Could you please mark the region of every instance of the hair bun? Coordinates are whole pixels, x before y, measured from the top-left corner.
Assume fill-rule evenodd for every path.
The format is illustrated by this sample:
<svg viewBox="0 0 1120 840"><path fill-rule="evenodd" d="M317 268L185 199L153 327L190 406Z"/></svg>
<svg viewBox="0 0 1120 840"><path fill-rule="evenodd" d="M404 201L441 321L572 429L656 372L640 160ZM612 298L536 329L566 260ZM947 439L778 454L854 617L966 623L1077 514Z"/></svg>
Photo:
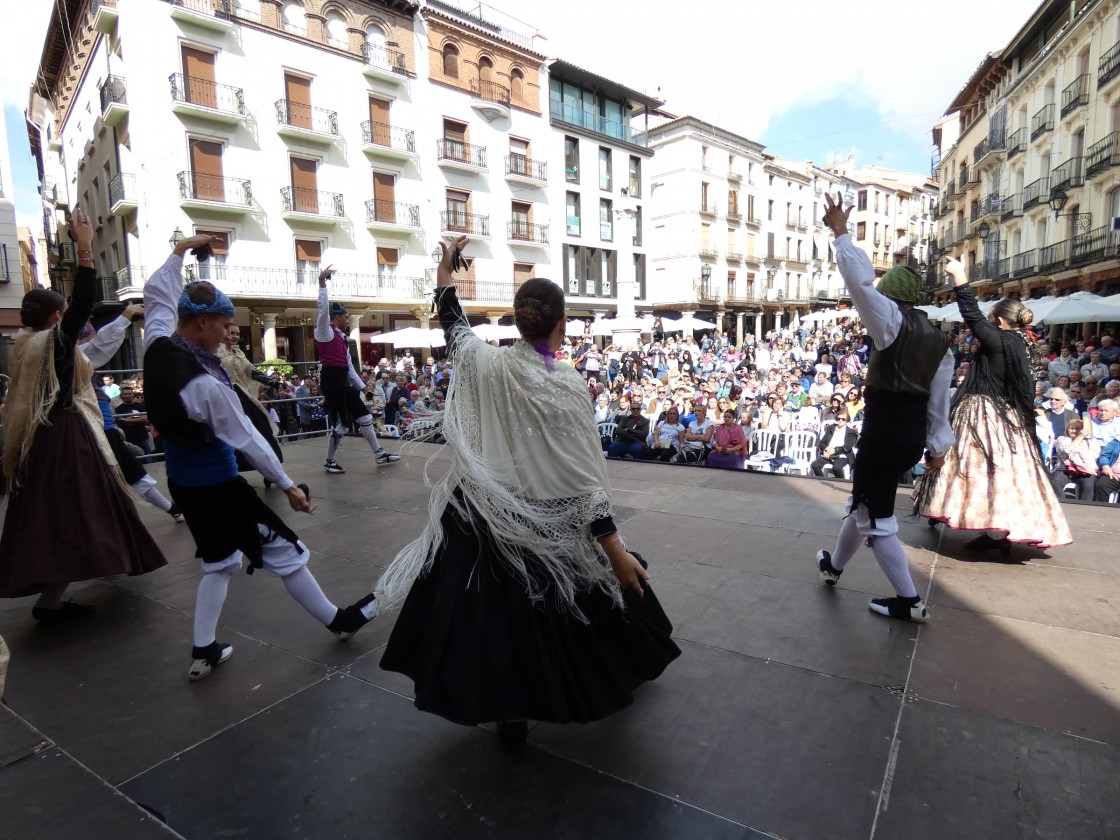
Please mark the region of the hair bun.
<svg viewBox="0 0 1120 840"><path fill-rule="evenodd" d="M1034 321L1034 316L1033 311L1025 306L1020 309L1017 320L1020 327L1025 327L1030 326Z"/></svg>

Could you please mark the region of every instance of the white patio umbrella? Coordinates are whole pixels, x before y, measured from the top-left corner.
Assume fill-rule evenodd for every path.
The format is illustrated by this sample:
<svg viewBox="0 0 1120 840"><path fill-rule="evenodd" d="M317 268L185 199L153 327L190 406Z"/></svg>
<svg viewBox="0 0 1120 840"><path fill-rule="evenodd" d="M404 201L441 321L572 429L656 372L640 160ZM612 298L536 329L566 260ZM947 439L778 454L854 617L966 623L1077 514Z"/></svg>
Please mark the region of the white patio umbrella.
<svg viewBox="0 0 1120 840"><path fill-rule="evenodd" d="M621 316L613 319L603 319L600 323L604 325L609 325L610 330L607 334L612 334L617 331L638 331L644 333L649 333L652 328L653 320L652 316L639 317L635 316Z"/></svg>
<svg viewBox="0 0 1120 840"><path fill-rule="evenodd" d="M614 321L610 319L600 319L592 322L591 331L592 335L597 336L611 336L617 328Z"/></svg>
<svg viewBox="0 0 1120 840"><path fill-rule="evenodd" d="M583 319L573 319L568 321L565 333L567 337L581 337L586 329L586 325Z"/></svg>
<svg viewBox="0 0 1120 840"><path fill-rule="evenodd" d="M1044 321L1048 324L1062 324L1120 320L1120 306L1110 299L1086 292L1077 292L1070 295L1034 302L1028 301L1024 303L1032 310L1035 324Z"/></svg>
<svg viewBox="0 0 1120 840"><path fill-rule="evenodd" d="M484 323L472 327L472 331L482 339L488 341L497 341L509 339L519 338L520 334L516 327L512 325L497 325L488 323Z"/></svg>
<svg viewBox="0 0 1120 840"><path fill-rule="evenodd" d="M686 316L676 320L667 318L662 318L662 323L666 332L678 332L685 331L689 332L697 330L712 329L716 329L716 324L702 320L693 316Z"/></svg>
<svg viewBox="0 0 1120 840"><path fill-rule="evenodd" d="M444 338L442 329L430 329L426 330L419 327L408 327L371 336L370 343L379 344L391 344L399 347L422 348L432 348L444 346Z"/></svg>

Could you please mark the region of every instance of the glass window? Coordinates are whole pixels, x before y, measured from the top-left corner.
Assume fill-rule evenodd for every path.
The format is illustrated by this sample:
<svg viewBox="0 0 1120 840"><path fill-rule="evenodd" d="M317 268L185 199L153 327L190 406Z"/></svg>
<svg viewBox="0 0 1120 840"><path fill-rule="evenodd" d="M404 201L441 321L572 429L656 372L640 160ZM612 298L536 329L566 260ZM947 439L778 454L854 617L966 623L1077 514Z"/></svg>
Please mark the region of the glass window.
<svg viewBox="0 0 1120 840"><path fill-rule="evenodd" d="M633 198L641 198L641 159L632 155L629 159L629 196Z"/></svg>
<svg viewBox="0 0 1120 840"><path fill-rule="evenodd" d="M580 247L564 244L565 253L564 270L567 289L568 294L579 294L580 281L577 262L579 249Z"/></svg>
<svg viewBox="0 0 1120 840"><path fill-rule="evenodd" d="M641 206L638 206L633 219L634 223L633 237L632 242L633 246L642 246L642 230L643 222ZM1116 192L1120 195L1120 189Z"/></svg>
<svg viewBox="0 0 1120 840"><path fill-rule="evenodd" d="M598 154L599 168L599 189L609 191L612 189L612 166L611 149L600 146Z"/></svg>
<svg viewBox="0 0 1120 840"><path fill-rule="evenodd" d="M863 211L867 210L867 190L861 190L858 194L858 200L857 209Z"/></svg>
<svg viewBox="0 0 1120 840"><path fill-rule="evenodd" d="M600 238L604 241L613 241L613 221L612 202L608 199L600 199Z"/></svg>
<svg viewBox="0 0 1120 840"><path fill-rule="evenodd" d="M564 141L565 157L565 177L567 182L574 183L579 183L579 143L578 139L566 136Z"/></svg>
<svg viewBox="0 0 1120 840"><path fill-rule="evenodd" d="M568 192L566 199L566 216L567 222L566 231L568 235L575 236L580 236L581 230L580 197L578 193Z"/></svg>

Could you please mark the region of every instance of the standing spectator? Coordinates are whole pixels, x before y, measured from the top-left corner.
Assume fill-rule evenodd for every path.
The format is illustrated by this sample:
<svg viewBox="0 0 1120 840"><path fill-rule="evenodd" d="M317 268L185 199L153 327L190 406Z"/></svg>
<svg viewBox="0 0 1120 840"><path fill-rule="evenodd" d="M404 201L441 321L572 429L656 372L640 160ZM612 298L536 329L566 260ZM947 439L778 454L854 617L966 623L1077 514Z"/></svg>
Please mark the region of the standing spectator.
<svg viewBox="0 0 1120 840"><path fill-rule="evenodd" d="M839 408L833 422L825 424L818 443L819 457L812 462L811 468L815 476L823 476L823 467L827 464L832 464L835 477L842 477L845 468L850 466L858 440L857 434L850 424L850 418L845 408Z"/></svg>
<svg viewBox="0 0 1120 840"><path fill-rule="evenodd" d="M111 375L106 375L102 377L102 389L105 394L111 401L116 399L120 396L121 390L119 386L115 382L115 378Z"/></svg>

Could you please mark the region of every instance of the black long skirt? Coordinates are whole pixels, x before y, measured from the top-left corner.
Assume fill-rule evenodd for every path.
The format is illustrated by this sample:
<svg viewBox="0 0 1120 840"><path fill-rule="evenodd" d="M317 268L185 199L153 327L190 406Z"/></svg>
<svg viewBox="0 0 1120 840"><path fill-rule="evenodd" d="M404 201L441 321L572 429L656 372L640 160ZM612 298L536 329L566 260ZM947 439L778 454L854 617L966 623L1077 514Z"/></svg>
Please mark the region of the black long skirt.
<svg viewBox="0 0 1120 840"><path fill-rule="evenodd" d="M672 626L648 584L642 597L626 589L622 610L603 592L589 592L576 597L587 623L552 605L530 601L524 587L494 558L490 535L482 525L477 533L450 505L441 517L446 539L429 572L415 582L401 611L380 664L382 669L404 673L415 682L416 707L462 724L525 719L555 723L588 722L603 718L631 704L635 687L658 676L681 651L671 639Z"/></svg>

